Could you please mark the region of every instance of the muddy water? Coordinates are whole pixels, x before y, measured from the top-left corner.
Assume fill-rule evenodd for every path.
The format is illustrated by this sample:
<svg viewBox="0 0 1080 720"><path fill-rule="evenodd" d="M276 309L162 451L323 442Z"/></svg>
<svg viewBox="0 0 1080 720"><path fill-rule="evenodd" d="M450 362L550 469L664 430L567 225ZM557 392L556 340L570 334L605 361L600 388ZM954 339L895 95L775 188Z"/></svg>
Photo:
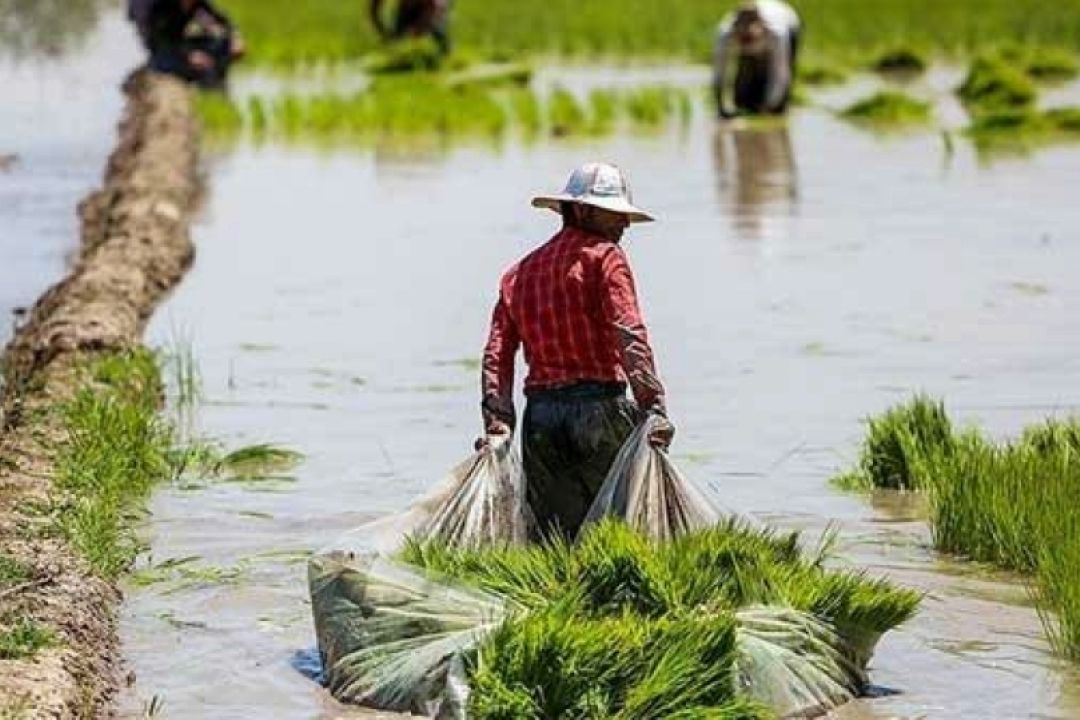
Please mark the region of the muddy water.
<svg viewBox="0 0 1080 720"><path fill-rule="evenodd" d="M70 15L84 24L60 30L45 26L30 36L65 40L73 45L61 54L61 47L15 46L14 38L0 37L0 229L0 343L8 341L12 325L12 310L31 304L47 285L60 278L67 254L78 244L77 202L100 182L104 162L111 148L122 105L119 84L139 58L133 35L115 12L95 23L85 1ZM25 18L25 24L35 28L34 22L47 24L47 18ZM12 20L5 15L0 24Z"/></svg>
<svg viewBox="0 0 1080 720"><path fill-rule="evenodd" d="M870 568L928 592L922 615L881 643L872 675L880 697L856 702L838 714L845 718L1080 718L1079 678L1052 661L1021 583L935 557L917 506L884 496L871 503L830 490L826 479L853 458L863 418L921 389L946 397L953 413L1001 433L1080 407L1080 334L1076 334L1080 149L1065 148L986 163L961 141L950 152L937 132L879 137L844 124L819 107L799 110L784 127L715 129L700 113L690 128L650 137L422 154L388 150L329 154L266 147L218 157L211 162L211 200L197 233L200 257L193 272L151 332L160 345L188 337L202 366L205 399L198 411L198 431L232 445L271 440L304 450L309 458L288 481L161 490L154 501L147 563L196 556L194 567L218 571L130 590L121 632L138 682L126 704L131 712L158 695L168 717L263 718L367 716L334 703L303 673L313 641L302 557L365 520L400 509L465 454L478 428L475 364L500 270L554 232L555 217L527 207L530 193L558 188L571 167L588 158L612 158L630 171L638 200L663 220L634 231L628 241L679 433L673 453L689 473L709 483L727 507L816 534L833 522L842 530L841 562ZM823 94L821 104L841 102L845 90Z"/></svg>

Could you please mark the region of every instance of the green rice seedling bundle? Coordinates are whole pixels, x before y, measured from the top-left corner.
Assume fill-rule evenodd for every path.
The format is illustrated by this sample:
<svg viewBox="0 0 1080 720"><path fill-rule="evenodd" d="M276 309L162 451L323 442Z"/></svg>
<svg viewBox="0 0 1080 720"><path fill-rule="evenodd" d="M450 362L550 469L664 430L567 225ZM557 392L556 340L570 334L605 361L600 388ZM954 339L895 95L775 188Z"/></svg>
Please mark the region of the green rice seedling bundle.
<svg viewBox="0 0 1080 720"><path fill-rule="evenodd" d="M878 73L889 74L913 75L922 73L928 68L929 63L923 54L911 48L903 47L896 47L883 52L872 61L871 68Z"/></svg>
<svg viewBox="0 0 1080 720"><path fill-rule="evenodd" d="M672 117L678 117L685 122L690 118L691 106L689 96L685 90L666 86L647 86L629 91L626 95L625 102L628 114L632 123L639 128L658 128Z"/></svg>
<svg viewBox="0 0 1080 720"><path fill-rule="evenodd" d="M977 58L972 65L963 83L957 91L960 98L973 112L978 113L997 110L1026 108L1034 104L1037 96L1037 92L1033 82L1024 72L997 55L984 55Z"/></svg>
<svg viewBox="0 0 1080 720"><path fill-rule="evenodd" d="M588 528L575 546L559 540L543 546L456 549L441 541L409 542L400 558L428 575L504 600L510 610L504 622L483 640L467 664L472 688L470 718L579 718L702 717L765 718L823 704L829 708L850 699L864 684L866 663L880 635L912 617L920 600L917 594L854 574L828 571L800 552L798 535L755 529L735 520L669 541L650 540L619 521L607 520Z"/></svg>
<svg viewBox="0 0 1080 720"><path fill-rule="evenodd" d="M925 124L932 119L932 107L930 103L913 98L903 93L892 91L881 91L868 98L856 102L842 112L841 116L851 121L881 128L889 128Z"/></svg>
<svg viewBox="0 0 1080 720"><path fill-rule="evenodd" d="M796 75L797 82L803 84L814 86L818 86L842 84L848 80L850 74L840 66L827 64L807 62L799 62Z"/></svg>
<svg viewBox="0 0 1080 720"><path fill-rule="evenodd" d="M1071 49L1025 45L1008 45L999 49L998 54L1004 60L1023 69L1025 73L1035 81L1047 83L1054 83L1070 80L1080 75L1080 61L1075 50Z"/></svg>
<svg viewBox="0 0 1080 720"><path fill-rule="evenodd" d="M882 415L867 420L867 434L862 444L857 470L843 478L839 484L862 489L881 488L901 490L916 490L921 488L920 477L917 471L922 457L940 451L947 453L954 443L953 428L942 403L924 395L917 395L909 402L890 409Z"/></svg>
<svg viewBox="0 0 1080 720"><path fill-rule="evenodd" d="M1080 420L1052 420L1026 429L1017 441L994 444L974 429L954 434L940 403L921 397L872 420L858 471L852 474L863 487L918 489L926 493L935 548L952 554L1033 576L1033 595L1052 647L1063 656L1080 661L1080 515L1074 510L1080 506Z"/></svg>
<svg viewBox="0 0 1080 720"><path fill-rule="evenodd" d="M584 108L573 94L561 86L556 86L548 99L547 108L548 124L552 135L559 137L583 132L587 127L587 116Z"/></svg>
<svg viewBox="0 0 1080 720"><path fill-rule="evenodd" d="M1016 150L1025 151L1037 146L1060 141L1073 141L1080 138L1080 108L1065 107L1041 111L1030 108L1011 110L996 110L977 115L965 132L974 142L978 150L985 152Z"/></svg>

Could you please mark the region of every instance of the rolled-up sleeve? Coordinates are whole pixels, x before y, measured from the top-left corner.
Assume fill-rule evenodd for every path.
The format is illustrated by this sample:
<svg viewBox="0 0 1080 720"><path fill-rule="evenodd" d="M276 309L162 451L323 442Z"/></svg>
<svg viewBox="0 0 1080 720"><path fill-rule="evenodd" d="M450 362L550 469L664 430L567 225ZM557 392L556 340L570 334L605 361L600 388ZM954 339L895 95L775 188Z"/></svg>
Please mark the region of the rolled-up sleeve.
<svg viewBox="0 0 1080 720"><path fill-rule="evenodd" d="M514 427L516 417L513 399L513 388L516 353L521 343L520 334L510 313L504 294L502 292L493 310L489 334L483 357L481 382L482 388L482 409L486 427L494 418Z"/></svg>
<svg viewBox="0 0 1080 720"><path fill-rule="evenodd" d="M601 304L606 321L614 328L621 355L623 368L637 404L642 410L666 413L665 391L657 373L654 356L639 306L633 273L623 250L616 245L604 255L601 265Z"/></svg>

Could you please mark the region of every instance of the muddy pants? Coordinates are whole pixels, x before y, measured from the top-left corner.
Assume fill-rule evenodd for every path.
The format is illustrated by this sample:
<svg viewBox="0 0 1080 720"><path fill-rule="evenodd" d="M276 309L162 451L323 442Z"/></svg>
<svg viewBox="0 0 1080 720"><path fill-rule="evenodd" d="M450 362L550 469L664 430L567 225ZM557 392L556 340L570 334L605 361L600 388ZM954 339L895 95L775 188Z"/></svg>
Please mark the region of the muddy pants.
<svg viewBox="0 0 1080 720"><path fill-rule="evenodd" d="M617 383L582 383L566 388L530 393L523 421L522 437L523 457L528 499L536 517L539 537L549 537L557 533L571 539L575 536L600 488L618 451L641 419L639 409L626 397L624 385Z"/></svg>
<svg viewBox="0 0 1080 720"><path fill-rule="evenodd" d="M447 9L435 10L433 17L428 17L430 11L421 5L415 5L403 4L399 9L395 21L393 36L398 39L413 35L430 34L444 55L451 51L451 41L449 33L449 18Z"/></svg>

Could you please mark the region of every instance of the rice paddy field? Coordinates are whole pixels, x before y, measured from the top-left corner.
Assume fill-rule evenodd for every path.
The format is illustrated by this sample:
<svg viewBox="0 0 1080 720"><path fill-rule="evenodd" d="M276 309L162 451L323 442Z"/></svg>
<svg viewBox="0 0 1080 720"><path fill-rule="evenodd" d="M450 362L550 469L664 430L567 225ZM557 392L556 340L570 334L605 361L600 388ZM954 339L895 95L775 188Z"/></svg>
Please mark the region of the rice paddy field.
<svg viewBox="0 0 1080 720"><path fill-rule="evenodd" d="M627 242L677 427L672 458L738 516L802 534L808 550L835 532L829 571L881 577L922 597L918 614L884 637L870 666L870 693L831 714L836 720L1080 718L1080 670L1067 657L1078 633L1061 609L1077 606L1071 545L1054 565L1017 542L980 542L971 527L1014 506L992 491L963 498L891 489L855 494L830 484L836 475L859 465L865 422L921 391L945 399L954 431L975 424L984 443L969 463L993 463L997 450L1047 420L1080 413L1075 267L1080 263L1080 144L1075 144L1080 3L897 0L801 2L810 35L799 105L788 118L717 125L708 106L706 55L723 3L458 1L455 19L459 44L486 64L525 66L491 82L459 82L461 67L410 77L371 72L375 45L360 3L221 0L244 28L253 54L229 96L199 99L206 126L206 202L195 234L200 254L189 278L150 326L151 341L175 358L164 368L171 415L188 443L185 470L155 493L143 525L137 570L128 580L120 634L136 682L120 701L125 717L379 718L387 715L339 704L320 685L305 575L307 558L359 524L400 511L468 453L478 429L476 364L500 271L554 232L555 217L528 207L531 194L558 189L576 164L602 157L628 170L638 201L662 221L633 230ZM96 180L120 103L112 88L138 53L118 13L106 11L94 31L66 55L3 64L0 118L19 163L0 175L0 220L15 230L0 262L0 311L29 302L61 267L74 236L74 199ZM1025 512L1043 537L1059 528L1033 502ZM0 653L25 652L40 639L27 628Z"/></svg>

